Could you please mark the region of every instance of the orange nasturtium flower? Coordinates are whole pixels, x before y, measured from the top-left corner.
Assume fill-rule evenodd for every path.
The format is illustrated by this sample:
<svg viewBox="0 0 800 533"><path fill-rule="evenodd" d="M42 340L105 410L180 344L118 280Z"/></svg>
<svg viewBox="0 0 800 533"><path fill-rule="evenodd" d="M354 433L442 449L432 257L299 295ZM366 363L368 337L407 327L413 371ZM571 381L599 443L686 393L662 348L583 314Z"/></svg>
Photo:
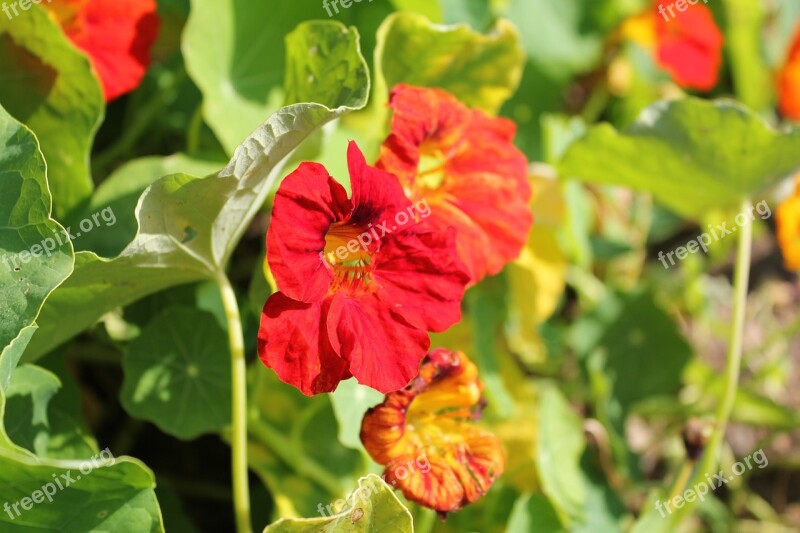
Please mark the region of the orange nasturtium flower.
<svg viewBox="0 0 800 533"><path fill-rule="evenodd" d="M704 91L709 91L715 87L719 78L719 71L722 60L723 36L714 19L711 10L703 4L688 5L686 11L678 11L674 6L657 1L648 11L627 20L622 27L622 34L652 52L656 62L671 75L675 82L683 88Z"/></svg>
<svg viewBox="0 0 800 533"><path fill-rule="evenodd" d="M528 206L531 194L526 158L512 143L516 130L515 124L507 119L490 117L479 110L471 110L444 90L397 85L391 93L390 106L394 111L391 134L383 144L377 166L397 176L412 202L424 199L430 204L431 216L425 220L441 232L450 227L456 227L459 256L469 270L473 281L500 272L504 265L518 256L527 239L532 223L532 215Z"/></svg>
<svg viewBox="0 0 800 533"><path fill-rule="evenodd" d="M414 209L395 177L368 165L355 143L351 142L347 153L352 196L318 163L305 162L283 180L277 192L267 239L267 259L280 292L272 295L264 306L258 338L258 350L262 361L276 372L280 379L309 395L333 391L341 380L354 376L361 383L385 393L401 389L418 373L419 365L430 345L428 331L443 331L460 320L460 306L469 277L456 254L454 231L431 232L424 221L417 222Z"/></svg>
<svg viewBox="0 0 800 533"><path fill-rule="evenodd" d="M156 0L51 0L42 3L53 15L74 45L86 53L101 82L106 102L110 101L136 88L145 74L150 61L150 49L158 34L159 22L156 10Z"/></svg>
<svg viewBox="0 0 800 533"><path fill-rule="evenodd" d="M787 269L792 270L800 270L800 175L796 179L794 194L783 202L777 209L776 214L777 239L784 258L784 262Z"/></svg>
<svg viewBox="0 0 800 533"><path fill-rule="evenodd" d="M800 26L798 26L794 39L789 51L785 65L779 74L778 79L779 106L781 113L785 116L794 120L800 121Z"/></svg>
<svg viewBox="0 0 800 533"><path fill-rule="evenodd" d="M435 349L425 358L418 376L404 389L387 395L383 403L368 410L362 422L361 439L367 451L374 460L385 467L384 480L393 486L400 489L406 498L442 513L454 512L486 494L495 480L501 476L505 467L505 457L500 440L493 434L474 424L483 406L482 388L476 367L463 353L442 349ZM423 456L430 466L427 472L416 470L411 473L403 466Z"/></svg>

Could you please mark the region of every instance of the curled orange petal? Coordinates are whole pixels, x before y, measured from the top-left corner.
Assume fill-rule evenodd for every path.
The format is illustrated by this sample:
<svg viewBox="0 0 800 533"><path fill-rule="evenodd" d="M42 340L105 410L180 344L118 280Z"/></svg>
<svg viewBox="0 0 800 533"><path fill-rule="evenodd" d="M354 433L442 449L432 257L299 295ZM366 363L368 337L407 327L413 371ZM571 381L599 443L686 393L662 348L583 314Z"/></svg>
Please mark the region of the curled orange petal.
<svg viewBox="0 0 800 533"><path fill-rule="evenodd" d="M778 74L778 81L779 107L783 115L794 120L800 121L800 26L798 26L792 46L790 48L785 65Z"/></svg>
<svg viewBox="0 0 800 533"><path fill-rule="evenodd" d="M388 394L383 403L369 410L362 423L361 439L372 458L386 467L384 477L387 482L402 491L406 498L442 513L454 512L484 496L505 468L505 456L498 437L474 424L483 405L482 388L476 367L464 353L438 349L431 352L423 362L419 375L403 390Z"/></svg>
<svg viewBox="0 0 800 533"><path fill-rule="evenodd" d="M776 212L777 239L784 258L784 262L787 269L792 270L800 270L800 176L798 176L794 193L779 206Z"/></svg>

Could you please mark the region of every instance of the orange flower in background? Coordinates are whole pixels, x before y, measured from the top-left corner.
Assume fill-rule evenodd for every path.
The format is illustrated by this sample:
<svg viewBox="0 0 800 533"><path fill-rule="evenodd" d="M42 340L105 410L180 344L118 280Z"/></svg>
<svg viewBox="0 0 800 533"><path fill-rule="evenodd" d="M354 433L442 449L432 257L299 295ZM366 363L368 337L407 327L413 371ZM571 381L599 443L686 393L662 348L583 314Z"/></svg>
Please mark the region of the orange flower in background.
<svg viewBox="0 0 800 533"><path fill-rule="evenodd" d="M656 62L671 75L675 82L683 88L704 91L709 91L715 87L719 78L719 71L722 60L723 36L714 19L711 11L705 4L687 5L686 11L680 11L672 4L657 3L648 11L629 19L623 24L622 32L624 36L650 50Z"/></svg>
<svg viewBox="0 0 800 533"><path fill-rule="evenodd" d="M429 354L423 362L419 375L403 390L388 394L383 403L370 409L362 422L361 439L366 449L373 459L386 467L384 477L387 483L401 490L406 498L442 513L454 512L484 495L504 471L505 458L500 441L495 435L482 429L474 424L483 406L482 385L479 381L477 367L462 353L437 348ZM410 471L405 465L419 461L419 457L427 459L428 469Z"/></svg>
<svg viewBox="0 0 800 533"><path fill-rule="evenodd" d="M800 26L798 26L793 43L790 48L784 68L779 72L778 79L779 109L783 115L794 120L800 121Z"/></svg>
<svg viewBox="0 0 800 533"><path fill-rule="evenodd" d="M776 215L777 239L784 258L785 267L789 270L800 270L800 176L797 176L794 193L777 208Z"/></svg>
<svg viewBox="0 0 800 533"><path fill-rule="evenodd" d="M156 8L156 0L52 0L41 4L51 12L73 44L87 54L101 82L106 102L110 101L136 88L142 79L150 62L150 49L157 37L159 24Z"/></svg>
<svg viewBox="0 0 800 533"><path fill-rule="evenodd" d="M391 93L390 106L394 111L391 134L383 144L377 166L397 176L411 201L427 200L432 213L425 221L441 232L451 226L457 229L457 246L460 259L467 265L474 284L485 276L496 274L509 262L517 257L525 243L532 224L532 215L528 207L531 191L527 176L527 159L512 143L517 128L512 121L501 118L492 118L479 110L470 110L453 96L443 90L397 85Z"/></svg>

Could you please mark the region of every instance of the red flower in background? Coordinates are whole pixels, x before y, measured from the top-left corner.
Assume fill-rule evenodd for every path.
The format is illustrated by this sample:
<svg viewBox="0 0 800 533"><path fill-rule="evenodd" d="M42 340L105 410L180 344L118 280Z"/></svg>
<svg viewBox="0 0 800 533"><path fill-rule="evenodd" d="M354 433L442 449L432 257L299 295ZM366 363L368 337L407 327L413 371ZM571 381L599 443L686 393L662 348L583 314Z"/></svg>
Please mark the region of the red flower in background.
<svg viewBox="0 0 800 533"><path fill-rule="evenodd" d="M106 101L110 101L136 88L145 74L150 61L150 49L158 34L159 22L156 10L156 0L52 0L41 4L51 11L71 41L88 55L102 85Z"/></svg>
<svg viewBox="0 0 800 533"><path fill-rule="evenodd" d="M397 176L410 200L415 201L423 198L430 204L431 216L425 221L441 231L454 226L457 231L457 244L459 256L466 265L474 282L499 272L505 264L517 257L525 243L532 224L532 215L528 206L531 191L527 176L527 159L512 143L516 128L513 122L502 118L491 118L481 111L469 109L453 96L442 90L398 85L391 92L390 106L394 111L391 134L384 143L377 166Z"/></svg>
<svg viewBox="0 0 800 533"><path fill-rule="evenodd" d="M704 4L689 5L685 11L673 10L671 15L661 2L656 2L649 11L627 20L623 25L623 34L634 41L651 50L657 63L672 76L675 82L683 88L707 91L715 87L719 78L719 71L722 60L723 36L714 19L711 10Z"/></svg>
<svg viewBox="0 0 800 533"><path fill-rule="evenodd" d="M790 48L784 68L780 72L778 78L779 107L782 114L787 117L795 120L800 121L800 26L798 26L793 42Z"/></svg>
<svg viewBox="0 0 800 533"><path fill-rule="evenodd" d="M269 298L262 313L258 344L260 359L282 379L308 395L333 391L340 381L355 375L358 381L385 393L403 388L416 374L430 343L427 331L442 331L460 320L460 304L469 278L456 255L453 232L430 232L414 220L414 209L395 177L367 165L357 146L351 142L347 153L353 197L348 198L345 190L320 164L306 162L283 180L275 198L272 219L267 235L268 261L280 291Z"/></svg>
<svg viewBox="0 0 800 533"><path fill-rule="evenodd" d="M362 422L361 439L370 456L377 462L385 466L385 480L402 491L406 498L442 513L453 512L483 496L504 471L505 458L500 441L495 435L478 427L474 422L479 416L483 401L477 368L463 353L439 349L431 352L423 363L419 374L405 389L387 395L383 403L368 410ZM406 465L415 463L419 466L420 458L426 459L427 471L407 468Z"/></svg>

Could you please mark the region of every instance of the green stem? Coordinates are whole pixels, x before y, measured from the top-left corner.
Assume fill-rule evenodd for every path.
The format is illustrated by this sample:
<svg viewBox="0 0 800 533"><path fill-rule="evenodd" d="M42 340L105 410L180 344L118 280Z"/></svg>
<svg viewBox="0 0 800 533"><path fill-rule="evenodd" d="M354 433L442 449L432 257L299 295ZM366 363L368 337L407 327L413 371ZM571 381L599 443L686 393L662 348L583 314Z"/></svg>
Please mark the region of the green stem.
<svg viewBox="0 0 800 533"><path fill-rule="evenodd" d="M732 412L738 388L742 359L746 304L750 271L752 236L752 219L745 217L747 221L740 229L734 276L734 296L731 335L727 355L723 398L717 410L715 427L707 445L703 458L689 482L691 487L703 480L706 474L713 474L718 465L722 450L726 428ZM677 524L692 506L687 504L672 515L673 525ZM750 211L751 203L747 197L742 204L742 212Z"/></svg>
<svg viewBox="0 0 800 533"><path fill-rule="evenodd" d="M324 467L298 449L297 445L278 431L266 424L251 424L250 431L258 440L266 444L270 450L298 474L309 478L332 495L337 496L344 494L344 489L338 479Z"/></svg>
<svg viewBox="0 0 800 533"><path fill-rule="evenodd" d="M248 443L247 422L247 397L246 364L241 319L235 293L225 273L219 273L216 277L227 319L231 357L232 383L232 428L231 435L234 512L238 533L251 533L250 502L248 475L247 447Z"/></svg>

